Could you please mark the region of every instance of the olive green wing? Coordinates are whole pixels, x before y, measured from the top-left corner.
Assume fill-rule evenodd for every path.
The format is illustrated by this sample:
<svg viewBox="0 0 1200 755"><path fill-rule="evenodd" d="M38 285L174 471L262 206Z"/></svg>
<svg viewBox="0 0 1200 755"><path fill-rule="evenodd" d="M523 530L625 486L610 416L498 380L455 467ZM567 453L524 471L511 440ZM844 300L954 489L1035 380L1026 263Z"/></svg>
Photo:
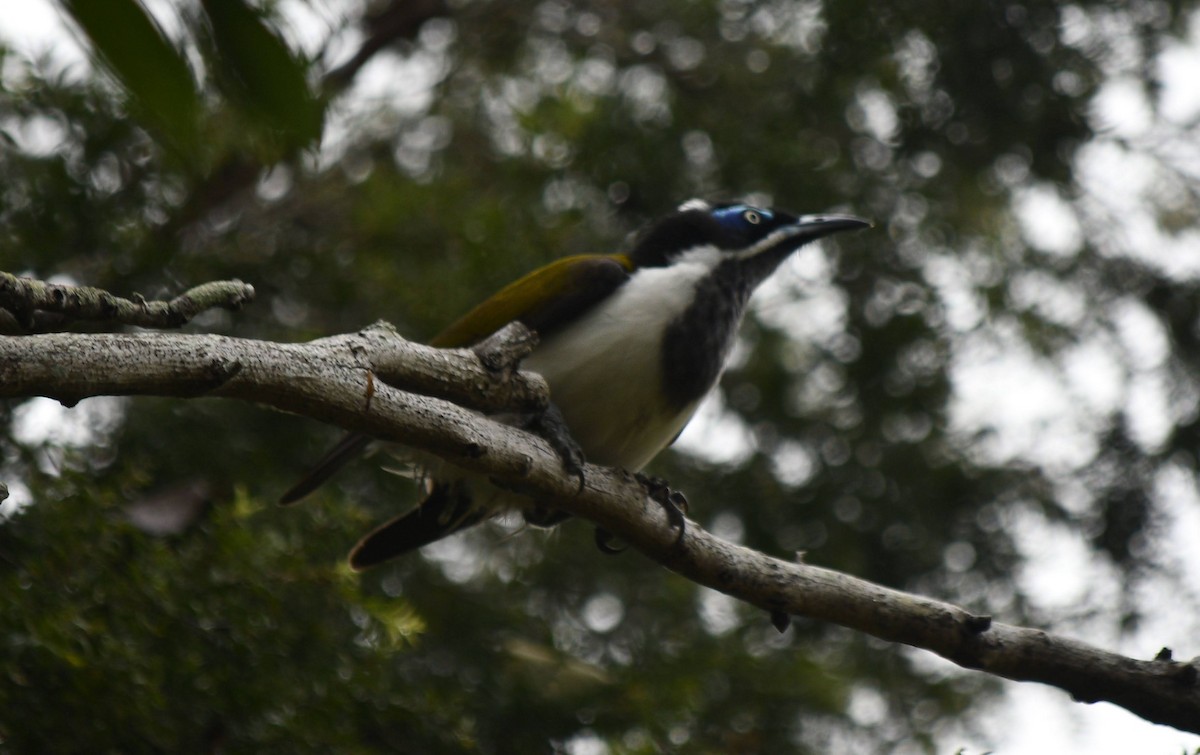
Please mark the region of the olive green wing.
<svg viewBox="0 0 1200 755"><path fill-rule="evenodd" d="M544 338L578 318L628 280L634 264L626 255L581 255L561 259L543 267L510 284L471 310L432 339L430 345L446 348L468 346L478 342L512 321L520 321Z"/></svg>

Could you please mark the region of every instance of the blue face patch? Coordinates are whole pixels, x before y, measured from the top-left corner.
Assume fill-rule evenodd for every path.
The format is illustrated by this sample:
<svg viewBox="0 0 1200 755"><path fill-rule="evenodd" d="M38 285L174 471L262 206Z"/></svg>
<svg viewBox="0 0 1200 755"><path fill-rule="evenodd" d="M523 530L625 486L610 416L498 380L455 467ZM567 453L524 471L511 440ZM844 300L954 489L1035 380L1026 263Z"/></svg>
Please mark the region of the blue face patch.
<svg viewBox="0 0 1200 755"><path fill-rule="evenodd" d="M712 211L712 217L728 229L740 233L745 233L753 230L758 226L770 222L774 217L771 211L747 205L736 205L717 209Z"/></svg>

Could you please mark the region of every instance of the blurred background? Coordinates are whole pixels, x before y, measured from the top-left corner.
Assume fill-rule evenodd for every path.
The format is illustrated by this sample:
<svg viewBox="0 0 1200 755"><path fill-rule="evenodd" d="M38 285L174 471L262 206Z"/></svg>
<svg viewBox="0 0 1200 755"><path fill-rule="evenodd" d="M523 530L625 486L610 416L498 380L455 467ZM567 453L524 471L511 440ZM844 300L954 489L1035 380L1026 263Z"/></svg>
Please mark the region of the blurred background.
<svg viewBox="0 0 1200 755"><path fill-rule="evenodd" d="M690 197L735 198L807 212L848 211L874 218L877 228L805 248L760 291L721 389L653 470L687 493L693 516L718 535L783 558L804 550L808 561L1146 658L1168 645L1183 659L1200 654L1200 504L1196 457L1200 432L1200 17L1193 2L828 3L812 0L541 2L308 0L28 1L0 19L0 266L10 272L158 298L229 276L252 282L259 298L241 313L209 312L185 330L294 341L354 330L382 317L421 340L503 284L560 255L618 250L640 226ZM276 497L340 435L336 428L238 403L144 399L90 399L69 410L44 399L2 405L0 476L13 494L0 508L0 747L9 752L341 752L484 753L1169 752L1200 749L1200 738L1153 726L1110 706L1079 706L1057 691L997 680L836 627L800 620L780 636L763 614L672 575L635 553L605 559L580 521L547 535L497 523L362 576L347 571L343 555L363 531L414 501L412 483L361 462L301 507L277 509Z"/></svg>

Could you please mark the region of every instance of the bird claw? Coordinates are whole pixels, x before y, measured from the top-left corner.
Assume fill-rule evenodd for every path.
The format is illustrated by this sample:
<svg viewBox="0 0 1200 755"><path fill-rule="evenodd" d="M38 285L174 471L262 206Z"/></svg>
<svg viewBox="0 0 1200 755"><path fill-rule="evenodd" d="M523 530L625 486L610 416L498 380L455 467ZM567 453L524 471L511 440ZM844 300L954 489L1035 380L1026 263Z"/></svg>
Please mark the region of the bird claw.
<svg viewBox="0 0 1200 755"><path fill-rule="evenodd" d="M672 527L679 530L675 543L681 542L685 533L688 502L683 493L671 489L664 478L635 473L635 477L646 490L648 496L662 506Z"/></svg>
<svg viewBox="0 0 1200 755"><path fill-rule="evenodd" d="M560 410L551 402L543 411L531 417L527 427L545 439L557 453L567 473L577 478L578 482L576 494L582 492L585 484L584 467L586 460L580 447L572 437Z"/></svg>
<svg viewBox="0 0 1200 755"><path fill-rule="evenodd" d="M674 544L680 543L684 536L688 506L688 501L682 493L671 489L664 478L635 473L635 478L645 489L648 496L662 506L672 527L678 529L678 535ZM608 530L597 527L594 534L595 545L605 555L615 555L625 551L627 547L615 545L616 539Z"/></svg>
<svg viewBox="0 0 1200 755"><path fill-rule="evenodd" d="M608 531L600 527L596 527L594 531L594 538L597 548L606 555L616 555L622 553L626 550L626 546L620 545L614 545L616 538Z"/></svg>

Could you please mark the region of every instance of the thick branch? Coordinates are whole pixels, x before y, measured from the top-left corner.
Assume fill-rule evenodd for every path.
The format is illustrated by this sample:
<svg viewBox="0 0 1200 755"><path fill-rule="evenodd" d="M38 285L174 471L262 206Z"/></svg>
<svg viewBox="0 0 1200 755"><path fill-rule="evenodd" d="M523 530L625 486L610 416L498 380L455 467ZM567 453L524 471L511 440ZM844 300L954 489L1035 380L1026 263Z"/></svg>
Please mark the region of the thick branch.
<svg viewBox="0 0 1200 755"><path fill-rule="evenodd" d="M407 348L417 355L405 370L420 374L424 359L432 372L419 380L405 376L405 383L437 386L442 395L472 395L472 405L492 407L503 389L484 400L476 388L495 374L468 352L441 353L402 341L380 326L355 335L338 336L304 344L280 344L218 337L168 334L90 335L61 334L0 339L0 396L48 395L70 402L91 395L219 396L257 402L418 447L594 522L684 577L780 615L790 614L837 623L888 640L927 649L960 665L1017 680L1040 682L1063 688L1079 701L1111 701L1149 720L1200 734L1200 690L1197 661L1175 663L1166 652L1153 660L1135 660L1041 631L996 623L952 605L886 588L823 568L784 561L717 539L690 521L681 543L658 503L648 500L642 486L623 471L587 465L585 488L576 495L578 479L564 474L558 456L543 439L485 419L448 401L409 394L374 378L385 363L392 378L402 372L393 364ZM449 389L442 368L474 370ZM538 379L517 375L512 382L530 381L513 395L539 391Z"/></svg>
<svg viewBox="0 0 1200 755"><path fill-rule="evenodd" d="M334 336L302 344L285 344L211 335L121 334L53 334L0 338L0 398L47 396L70 406L87 397L100 395L221 396L248 400L386 437L395 434L400 415L376 416L376 397L406 395L387 386L445 399L485 412L538 409L546 405L547 387L540 375L513 371L512 366L532 348L531 334L525 326L512 325L473 349L438 349L404 340L387 323L378 323L358 333Z"/></svg>
<svg viewBox="0 0 1200 755"><path fill-rule="evenodd" d="M136 293L132 299L120 298L100 288L53 284L0 271L0 309L10 312L17 324L26 331L40 331L38 317L42 312L54 315L56 324L80 320L102 321L110 325L132 325L149 328L180 328L201 312L218 307L235 310L254 298L254 287L239 280L210 282L195 287L169 301L148 301Z"/></svg>

